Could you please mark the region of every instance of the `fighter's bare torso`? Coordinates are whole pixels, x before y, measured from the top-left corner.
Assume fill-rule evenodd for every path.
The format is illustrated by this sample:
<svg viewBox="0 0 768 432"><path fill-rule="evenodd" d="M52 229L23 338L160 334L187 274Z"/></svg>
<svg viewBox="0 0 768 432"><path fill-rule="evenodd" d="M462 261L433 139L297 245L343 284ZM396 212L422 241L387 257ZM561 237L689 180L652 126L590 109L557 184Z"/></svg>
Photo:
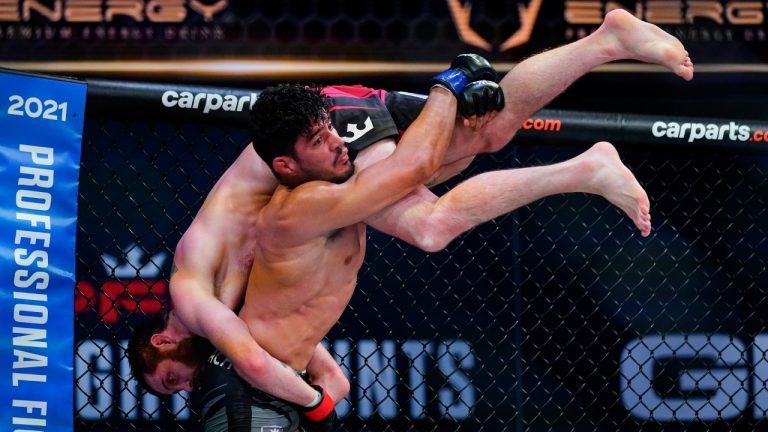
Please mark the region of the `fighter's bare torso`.
<svg viewBox="0 0 768 432"><path fill-rule="evenodd" d="M347 306L357 284L357 274L364 260L366 236L365 224L359 223L338 230L328 237L319 238L300 246L274 250L259 244L249 281L245 304L240 314L259 343L276 358L297 370L305 368L316 346L336 322ZM276 196L285 192L278 190Z"/></svg>
<svg viewBox="0 0 768 432"><path fill-rule="evenodd" d="M174 263L175 268L211 276L210 284L176 285L171 278L171 292L176 306L195 295L220 301L234 311L243 306L239 313L256 341L276 358L298 370L303 369L317 344L332 326L347 305L356 285L358 271L362 264L365 251L365 224L358 224L339 230L326 240L319 240L302 246L302 251L290 250L279 256L261 249L259 241L261 235L256 220L260 211L270 200L277 184L272 173L249 145L215 185L187 231L177 245ZM185 316L185 308L177 307L179 318L194 333L203 334L199 321L205 317ZM377 159L391 152L392 140L382 140L363 151L372 154L385 150ZM254 258L267 264L258 265L252 269ZM302 256L302 261L292 260L292 256ZM244 300L247 285L249 298Z"/></svg>
<svg viewBox="0 0 768 432"><path fill-rule="evenodd" d="M249 144L217 182L190 226L177 245L174 261L174 268L189 270L209 282L205 284L177 286L171 282L174 303L184 302L190 290L204 290L201 296L212 296L234 310L240 307L258 238L254 222L256 215L268 202L278 183L267 165ZM335 105L331 117L337 126L358 131L363 128L366 132L355 140L364 148L359 159L371 163L392 153L392 140L382 138L397 135L397 129L383 102L384 92L357 86L331 86L324 89L324 93L332 99ZM194 332L200 334L201 329L195 323L197 317L184 317L182 308L182 320Z"/></svg>

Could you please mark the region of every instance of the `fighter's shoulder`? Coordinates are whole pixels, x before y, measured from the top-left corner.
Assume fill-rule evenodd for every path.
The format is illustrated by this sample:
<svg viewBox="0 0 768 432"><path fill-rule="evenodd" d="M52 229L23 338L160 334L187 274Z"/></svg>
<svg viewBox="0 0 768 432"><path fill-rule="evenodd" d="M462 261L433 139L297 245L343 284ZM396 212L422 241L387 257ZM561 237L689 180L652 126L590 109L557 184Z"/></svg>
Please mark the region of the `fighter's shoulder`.
<svg viewBox="0 0 768 432"><path fill-rule="evenodd" d="M174 258L174 264L178 270L192 270L197 272L204 271L215 266L223 246L222 234L213 229L201 219L196 218L180 239L176 246Z"/></svg>
<svg viewBox="0 0 768 432"><path fill-rule="evenodd" d="M282 186L276 188L271 198L267 204L257 215L256 221L262 235L269 233L268 229L285 223L293 212L299 215L304 214L301 209L302 202L313 195L316 190L318 185L327 182L315 181L310 181L293 188Z"/></svg>
<svg viewBox="0 0 768 432"><path fill-rule="evenodd" d="M203 240L215 234L210 223L208 223L207 218L204 214L199 213L192 221L187 229L182 235L177 245L176 253L183 253L191 248L198 248Z"/></svg>
<svg viewBox="0 0 768 432"><path fill-rule="evenodd" d="M343 195L343 190L348 186L349 182L344 182L339 184L320 180L307 182L293 188L281 186L276 189L269 203L258 213L257 222L261 247L268 242L275 241L279 243L281 238L287 233L303 227L325 216L306 209L311 208L315 209L320 201L324 203L321 207Z"/></svg>

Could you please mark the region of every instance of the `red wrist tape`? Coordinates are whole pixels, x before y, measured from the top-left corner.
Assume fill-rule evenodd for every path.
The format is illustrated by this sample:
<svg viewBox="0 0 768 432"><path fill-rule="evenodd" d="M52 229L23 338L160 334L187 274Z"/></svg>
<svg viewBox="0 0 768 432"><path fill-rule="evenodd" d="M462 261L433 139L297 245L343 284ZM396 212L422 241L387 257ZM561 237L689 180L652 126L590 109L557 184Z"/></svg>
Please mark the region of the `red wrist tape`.
<svg viewBox="0 0 768 432"><path fill-rule="evenodd" d="M314 408L303 412L304 416L310 420L316 422L322 420L328 416L332 412L334 408L334 402L330 396L323 389L322 393L323 397L319 404Z"/></svg>

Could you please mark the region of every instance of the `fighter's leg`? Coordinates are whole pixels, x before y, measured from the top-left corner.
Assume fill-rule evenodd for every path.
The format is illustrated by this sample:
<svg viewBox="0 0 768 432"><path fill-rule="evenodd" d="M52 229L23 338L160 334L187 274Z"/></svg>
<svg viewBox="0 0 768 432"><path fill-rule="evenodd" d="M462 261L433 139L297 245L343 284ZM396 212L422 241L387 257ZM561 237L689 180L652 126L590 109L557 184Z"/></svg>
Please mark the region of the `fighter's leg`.
<svg viewBox="0 0 768 432"><path fill-rule="evenodd" d="M487 172L470 178L438 198L425 188L420 188L399 202L365 221L373 227L428 251L440 250L462 233L480 224L545 197L561 193L580 192L600 195L621 209L633 222L643 236L648 236L651 228L648 197L633 175L622 163L614 147L606 142L600 142L575 158L552 165Z"/></svg>
<svg viewBox="0 0 768 432"><path fill-rule="evenodd" d="M471 163L474 159L474 157L470 156L441 166L435 174L425 185L428 188L435 186L457 175L465 170Z"/></svg>
<svg viewBox="0 0 768 432"><path fill-rule="evenodd" d="M604 21L597 31L580 40L533 56L520 63L507 74L500 83L504 91L506 102L505 108L478 133L465 126L456 127L453 141L445 159L448 163L474 154L498 151L510 141L521 124L559 95L577 79L598 66L612 61L630 59L662 65L688 81L693 77L693 65L682 44L675 38L654 25L642 21L623 10L615 10L608 13Z"/></svg>

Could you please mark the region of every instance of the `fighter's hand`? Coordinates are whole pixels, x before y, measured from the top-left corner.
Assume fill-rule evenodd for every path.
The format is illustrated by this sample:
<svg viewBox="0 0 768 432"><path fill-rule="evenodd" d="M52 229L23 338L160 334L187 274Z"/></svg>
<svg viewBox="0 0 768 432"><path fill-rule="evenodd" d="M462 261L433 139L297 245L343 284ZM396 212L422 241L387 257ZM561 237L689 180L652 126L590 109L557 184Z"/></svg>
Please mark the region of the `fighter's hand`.
<svg viewBox="0 0 768 432"><path fill-rule="evenodd" d="M495 70L485 58L476 54L460 54L454 58L451 64L451 69L456 69L464 73L468 80L468 82L483 80L498 82L498 76Z"/></svg>
<svg viewBox="0 0 768 432"><path fill-rule="evenodd" d="M459 113L464 119L464 126L470 126L475 131L479 130L494 118L497 112L501 111L504 107L505 101L503 92L500 86L494 82L485 80L471 82L463 90L458 99L458 109Z"/></svg>
<svg viewBox="0 0 768 432"><path fill-rule="evenodd" d="M451 64L451 68L440 73L434 77L431 82L432 86L436 85L444 87L454 93L458 99L466 85L475 81L484 80L498 82L498 76L496 72L487 60L480 56L475 54L461 54L456 57Z"/></svg>
<svg viewBox="0 0 768 432"><path fill-rule="evenodd" d="M496 117L497 112L491 112L480 117L474 116L466 118L461 119L463 126L471 128L475 132L479 132L489 123Z"/></svg>
<svg viewBox="0 0 768 432"><path fill-rule="evenodd" d="M311 385L321 394L321 400L315 406L309 407L298 407L303 415L301 421L302 427L308 432L328 432L337 430L338 426L338 419L334 409L334 402L331 397L327 394L323 388L317 385Z"/></svg>

